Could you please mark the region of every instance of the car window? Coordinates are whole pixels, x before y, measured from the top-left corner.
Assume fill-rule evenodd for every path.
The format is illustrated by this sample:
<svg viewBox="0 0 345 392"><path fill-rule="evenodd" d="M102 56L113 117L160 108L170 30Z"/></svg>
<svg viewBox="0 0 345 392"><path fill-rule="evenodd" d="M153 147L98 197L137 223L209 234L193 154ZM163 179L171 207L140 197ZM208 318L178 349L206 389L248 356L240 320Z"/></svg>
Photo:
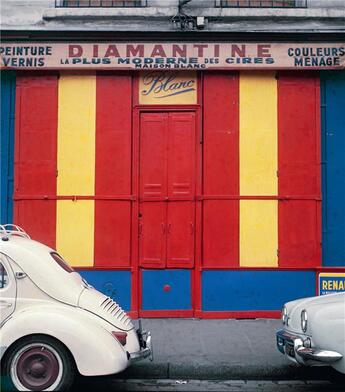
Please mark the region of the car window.
<svg viewBox="0 0 345 392"><path fill-rule="evenodd" d="M68 265L65 261L59 254L55 252L51 252L51 255L52 257L65 271L70 272L74 272L73 268Z"/></svg>
<svg viewBox="0 0 345 392"><path fill-rule="evenodd" d="M0 289L1 289L5 288L8 284L9 281L7 272L5 268L1 262L0 263Z"/></svg>

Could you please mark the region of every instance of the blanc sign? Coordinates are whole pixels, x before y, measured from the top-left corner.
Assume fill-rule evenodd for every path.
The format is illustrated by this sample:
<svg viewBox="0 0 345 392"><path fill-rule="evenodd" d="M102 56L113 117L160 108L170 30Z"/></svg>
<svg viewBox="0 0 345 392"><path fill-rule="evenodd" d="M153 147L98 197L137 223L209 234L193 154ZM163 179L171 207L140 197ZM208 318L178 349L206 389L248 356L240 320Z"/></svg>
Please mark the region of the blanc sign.
<svg viewBox="0 0 345 392"><path fill-rule="evenodd" d="M42 69L116 69L167 70L171 69L182 70L225 69L345 69L345 43L217 43L36 43L21 42L23 43L1 43L0 48L0 68L5 69L19 69L23 70Z"/></svg>
<svg viewBox="0 0 345 392"><path fill-rule="evenodd" d="M164 71L149 71L147 72L141 72L139 80L139 104L174 104L176 103L181 104L197 104L197 79L196 72Z"/></svg>

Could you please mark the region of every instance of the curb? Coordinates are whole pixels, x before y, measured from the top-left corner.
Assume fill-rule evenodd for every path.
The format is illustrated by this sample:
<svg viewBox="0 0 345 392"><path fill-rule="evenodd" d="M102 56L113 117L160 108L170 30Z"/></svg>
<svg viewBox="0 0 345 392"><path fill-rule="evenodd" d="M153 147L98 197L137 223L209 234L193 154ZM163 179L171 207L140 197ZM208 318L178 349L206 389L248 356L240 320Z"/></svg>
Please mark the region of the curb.
<svg viewBox="0 0 345 392"><path fill-rule="evenodd" d="M312 368L300 367L294 364L276 367L271 365L232 365L224 363L219 363L207 365L180 363L182 364L170 363L153 363L142 363L139 365L134 365L118 375L107 376L116 379L162 379L215 380L306 380L329 380L333 381L339 379L345 380L343 376L330 367Z"/></svg>

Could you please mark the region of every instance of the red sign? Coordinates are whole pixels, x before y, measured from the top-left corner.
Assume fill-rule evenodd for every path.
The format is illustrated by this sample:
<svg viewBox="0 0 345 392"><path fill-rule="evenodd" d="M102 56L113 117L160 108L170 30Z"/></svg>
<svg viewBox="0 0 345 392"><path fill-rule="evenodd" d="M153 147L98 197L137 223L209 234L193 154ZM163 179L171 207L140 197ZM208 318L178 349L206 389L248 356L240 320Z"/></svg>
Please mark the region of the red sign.
<svg viewBox="0 0 345 392"><path fill-rule="evenodd" d="M84 43L2 43L0 47L0 65L2 69L88 69L92 70L103 69L112 69L167 70L172 69L181 70L224 69L345 69L345 43L245 43Z"/></svg>

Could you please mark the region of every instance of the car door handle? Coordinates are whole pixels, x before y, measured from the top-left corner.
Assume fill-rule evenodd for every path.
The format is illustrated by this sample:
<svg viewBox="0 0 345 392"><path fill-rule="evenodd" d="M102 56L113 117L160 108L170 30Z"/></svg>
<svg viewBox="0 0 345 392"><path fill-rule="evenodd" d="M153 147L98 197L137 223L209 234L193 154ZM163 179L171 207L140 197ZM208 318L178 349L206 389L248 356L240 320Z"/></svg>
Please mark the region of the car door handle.
<svg viewBox="0 0 345 392"><path fill-rule="evenodd" d="M2 308L11 307L12 305L12 303L11 302L3 301L5 300L0 300L0 307Z"/></svg>

